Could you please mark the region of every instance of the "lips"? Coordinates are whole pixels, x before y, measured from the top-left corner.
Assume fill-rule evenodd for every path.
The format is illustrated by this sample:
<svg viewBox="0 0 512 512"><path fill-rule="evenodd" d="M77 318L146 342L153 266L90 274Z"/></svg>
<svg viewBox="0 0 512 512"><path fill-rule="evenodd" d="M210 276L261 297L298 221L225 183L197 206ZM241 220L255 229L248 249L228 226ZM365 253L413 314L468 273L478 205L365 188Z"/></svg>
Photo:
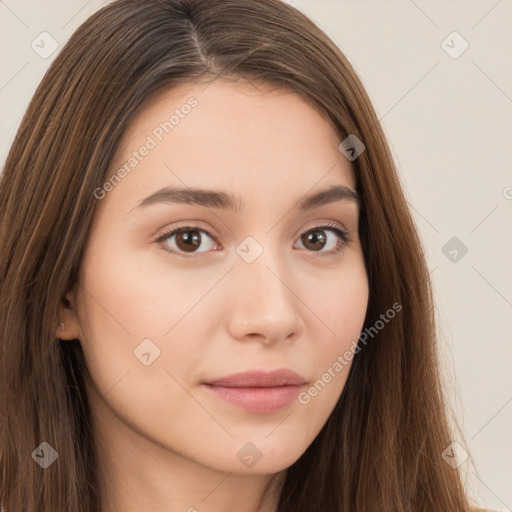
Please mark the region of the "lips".
<svg viewBox="0 0 512 512"><path fill-rule="evenodd" d="M306 379L294 371L287 369L280 369L269 372L259 370L239 373L204 383L210 385L228 387L273 387L291 385L301 385L306 383Z"/></svg>
<svg viewBox="0 0 512 512"><path fill-rule="evenodd" d="M279 369L271 372L255 371L233 374L229 376L203 383L205 391L220 399L238 407L254 413L271 413L276 412L289 405L296 398L302 387L306 384L306 380L299 374L288 369Z"/></svg>

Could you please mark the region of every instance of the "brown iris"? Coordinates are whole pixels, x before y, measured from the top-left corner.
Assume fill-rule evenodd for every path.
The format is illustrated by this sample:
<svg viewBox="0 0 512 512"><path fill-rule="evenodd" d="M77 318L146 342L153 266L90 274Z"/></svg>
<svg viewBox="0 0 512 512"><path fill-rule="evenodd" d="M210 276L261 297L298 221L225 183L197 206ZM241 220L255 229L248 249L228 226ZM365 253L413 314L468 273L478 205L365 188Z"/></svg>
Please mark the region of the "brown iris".
<svg viewBox="0 0 512 512"><path fill-rule="evenodd" d="M315 250L319 250L323 248L326 242L326 238L325 233L319 229L315 229L304 233L301 237L302 242L307 249L309 244L311 244L309 247Z"/></svg>
<svg viewBox="0 0 512 512"><path fill-rule="evenodd" d="M187 252L192 252L197 249L200 245L201 241L201 236L198 230L191 229L188 229L177 232L176 237L176 244L180 250Z"/></svg>

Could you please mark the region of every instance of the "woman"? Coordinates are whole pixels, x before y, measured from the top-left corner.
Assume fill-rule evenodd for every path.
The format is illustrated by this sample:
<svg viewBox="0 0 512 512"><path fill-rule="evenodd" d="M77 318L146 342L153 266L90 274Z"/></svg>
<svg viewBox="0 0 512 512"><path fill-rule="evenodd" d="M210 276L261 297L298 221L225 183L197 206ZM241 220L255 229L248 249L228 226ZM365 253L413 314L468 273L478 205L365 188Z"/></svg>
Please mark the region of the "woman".
<svg viewBox="0 0 512 512"><path fill-rule="evenodd" d="M78 29L49 68L29 106L7 159L0 186L1 363L1 503L6 511L190 511L471 511L454 458L450 422L439 381L430 280L420 241L409 212L386 141L366 92L346 58L325 34L300 12L277 0L119 0L98 11Z"/></svg>

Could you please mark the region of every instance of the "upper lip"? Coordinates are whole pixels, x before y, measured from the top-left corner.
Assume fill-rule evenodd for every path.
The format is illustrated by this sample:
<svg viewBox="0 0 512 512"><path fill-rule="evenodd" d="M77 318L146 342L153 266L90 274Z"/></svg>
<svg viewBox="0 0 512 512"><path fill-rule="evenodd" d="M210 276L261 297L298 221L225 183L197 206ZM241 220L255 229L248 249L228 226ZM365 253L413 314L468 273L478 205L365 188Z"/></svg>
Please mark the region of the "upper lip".
<svg viewBox="0 0 512 512"><path fill-rule="evenodd" d="M299 374L289 369L279 369L268 372L261 370L256 370L233 374L222 378L206 382L205 384L217 386L230 387L276 387L290 385L301 385L306 383L306 380Z"/></svg>

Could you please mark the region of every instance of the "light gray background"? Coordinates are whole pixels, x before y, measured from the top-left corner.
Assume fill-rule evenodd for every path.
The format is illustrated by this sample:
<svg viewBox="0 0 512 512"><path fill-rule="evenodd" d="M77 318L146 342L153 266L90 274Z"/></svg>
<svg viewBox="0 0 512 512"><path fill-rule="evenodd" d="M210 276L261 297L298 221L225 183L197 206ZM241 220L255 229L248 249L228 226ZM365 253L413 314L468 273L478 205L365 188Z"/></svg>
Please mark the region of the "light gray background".
<svg viewBox="0 0 512 512"><path fill-rule="evenodd" d="M368 91L390 142L408 199L425 246L435 288L446 388L476 464L474 468L468 460L461 465L469 493L479 504L512 511L512 321L512 240L510 222L512 206L511 144L512 138L512 4L511 0L453 1L399 0L387 1L293 0L288 2L305 12L331 36L353 64ZM26 107L48 65L77 26L107 2L96 0L70 1L0 0L0 40L1 44L0 109L2 117L0 137L0 159L3 164ZM57 41L60 48L45 60L30 47L45 30ZM469 249L466 254L443 254L443 247L454 236ZM450 56L462 48L463 41L449 35L456 30L470 46L457 59Z"/></svg>

